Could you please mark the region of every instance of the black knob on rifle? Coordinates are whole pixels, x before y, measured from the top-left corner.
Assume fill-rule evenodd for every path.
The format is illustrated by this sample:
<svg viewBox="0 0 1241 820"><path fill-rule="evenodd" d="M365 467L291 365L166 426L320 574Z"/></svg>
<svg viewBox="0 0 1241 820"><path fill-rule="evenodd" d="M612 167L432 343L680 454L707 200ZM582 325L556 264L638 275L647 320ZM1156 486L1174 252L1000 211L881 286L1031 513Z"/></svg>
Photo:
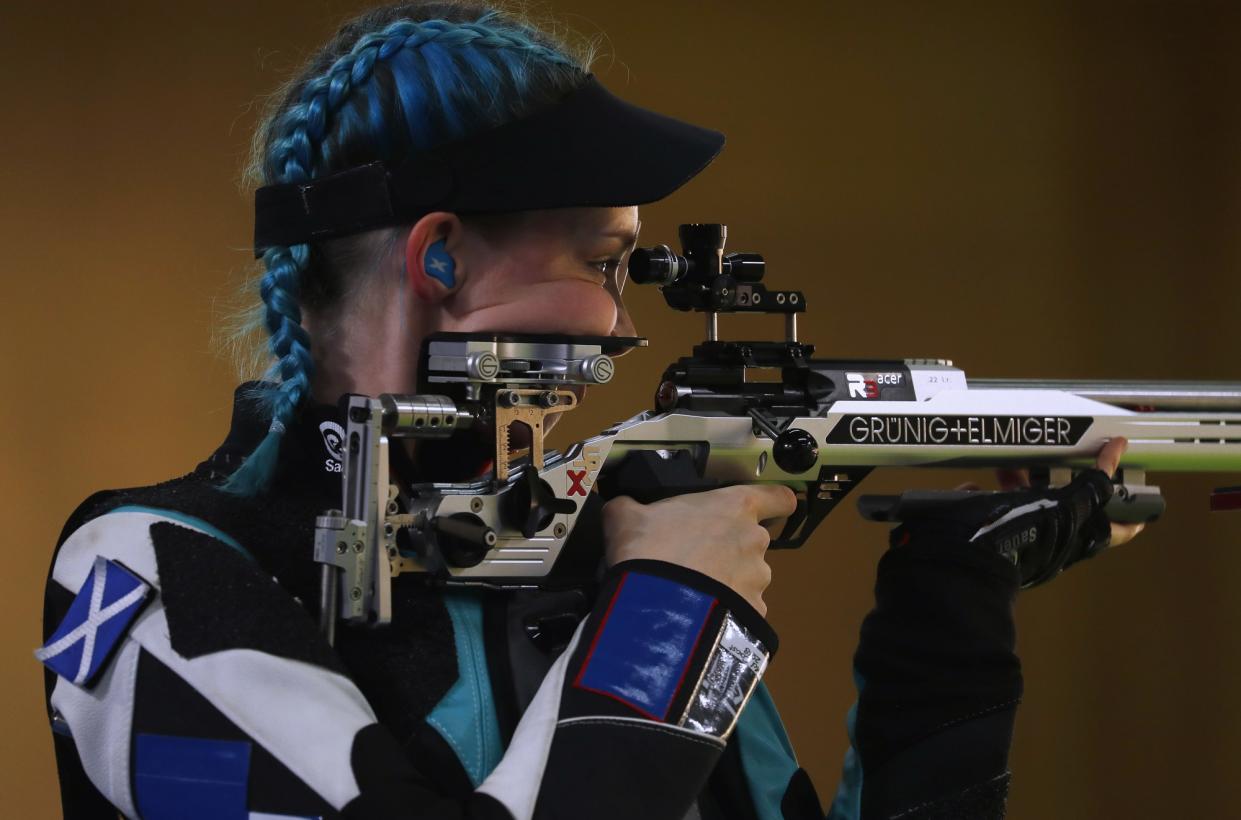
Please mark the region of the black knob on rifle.
<svg viewBox="0 0 1241 820"><path fill-rule="evenodd" d="M773 444L772 453L776 463L785 473L800 474L810 469L817 463L819 455L818 443L810 432L797 428L789 428L779 435Z"/></svg>
<svg viewBox="0 0 1241 820"><path fill-rule="evenodd" d="M575 500L557 498L548 483L539 477L532 466L525 468L522 478L507 493L503 508L503 512L508 523L521 531L526 538L532 538L550 525L555 515L573 513L578 509Z"/></svg>
<svg viewBox="0 0 1241 820"><path fill-rule="evenodd" d="M488 552L496 543L497 537L495 531L486 525L478 516L468 513L458 513L450 516L437 517L432 522L436 532L436 541L445 562L451 566L465 568L472 567L480 563Z"/></svg>

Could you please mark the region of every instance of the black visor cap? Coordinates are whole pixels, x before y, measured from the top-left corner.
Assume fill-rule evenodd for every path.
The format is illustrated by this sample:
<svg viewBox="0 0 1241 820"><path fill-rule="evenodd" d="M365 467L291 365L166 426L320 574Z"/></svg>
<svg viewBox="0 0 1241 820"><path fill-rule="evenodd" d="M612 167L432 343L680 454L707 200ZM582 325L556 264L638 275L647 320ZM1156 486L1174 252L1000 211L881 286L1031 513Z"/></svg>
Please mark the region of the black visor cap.
<svg viewBox="0 0 1241 820"><path fill-rule="evenodd" d="M724 135L636 106L615 97L591 75L584 84L553 105L530 116L414 156L397 165L376 162L303 183L267 186L256 191L255 256L271 246L311 242L414 221L429 212L494 213L582 206L632 206L656 201L669 195L706 167L723 148Z"/></svg>

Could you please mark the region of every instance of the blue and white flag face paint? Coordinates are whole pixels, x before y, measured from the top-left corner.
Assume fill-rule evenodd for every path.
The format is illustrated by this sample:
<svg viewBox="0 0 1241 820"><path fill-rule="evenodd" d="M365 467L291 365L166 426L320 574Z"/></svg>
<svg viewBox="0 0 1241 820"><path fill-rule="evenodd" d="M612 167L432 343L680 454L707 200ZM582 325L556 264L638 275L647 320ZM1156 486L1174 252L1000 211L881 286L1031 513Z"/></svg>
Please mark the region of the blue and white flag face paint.
<svg viewBox="0 0 1241 820"><path fill-rule="evenodd" d="M121 565L97 556L92 571L69 608L66 616L43 647L35 651L35 657L59 675L79 686L87 686L102 668L145 602L150 592L150 585Z"/></svg>

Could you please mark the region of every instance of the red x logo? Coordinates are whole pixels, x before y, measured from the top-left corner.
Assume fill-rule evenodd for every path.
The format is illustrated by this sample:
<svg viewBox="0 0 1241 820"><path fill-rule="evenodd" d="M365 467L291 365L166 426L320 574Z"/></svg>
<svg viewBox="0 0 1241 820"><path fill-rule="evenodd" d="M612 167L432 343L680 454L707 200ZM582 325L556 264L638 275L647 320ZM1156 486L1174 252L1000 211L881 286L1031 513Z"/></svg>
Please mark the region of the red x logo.
<svg viewBox="0 0 1241 820"><path fill-rule="evenodd" d="M567 495L570 496L576 495L587 496L587 491L582 484L587 475L587 471L567 470L566 473L573 485L569 489Z"/></svg>

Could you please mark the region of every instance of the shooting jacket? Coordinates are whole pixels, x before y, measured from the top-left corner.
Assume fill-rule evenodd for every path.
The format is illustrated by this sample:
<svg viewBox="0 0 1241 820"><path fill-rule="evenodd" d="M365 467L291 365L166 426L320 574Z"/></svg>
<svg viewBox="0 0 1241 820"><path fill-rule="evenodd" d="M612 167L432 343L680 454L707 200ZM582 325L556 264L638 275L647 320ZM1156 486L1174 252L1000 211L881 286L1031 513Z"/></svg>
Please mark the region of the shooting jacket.
<svg viewBox="0 0 1241 820"><path fill-rule="evenodd" d="M393 624L381 629L340 627L333 647L318 632L319 566L310 559L315 515L339 505L338 410L330 406L309 407L287 433L272 489L257 499L238 499L215 489L267 431L259 413L239 397L227 441L189 475L150 487L96 493L66 523L49 575L44 612L46 683L65 817L222 818L640 818L646 820L801 820L825 816L806 773L799 768L771 698L759 679L778 643L774 631L742 598L710 578L661 561L634 561L612 567L593 589L552 593L444 590L407 575L393 583ZM947 686L948 720L934 709L909 724L896 720L921 680L944 675L890 662L910 638L908 618L925 619L890 602L868 617L857 659L861 697L850 726L854 743L830 817L1001 817L1007 781L1007 746L1016 699L983 687L981 715L996 725L978 730L978 692L965 699ZM949 773L943 789L907 773L943 771L945 752L962 741L988 752ZM899 562L885 573L899 586L910 574ZM863 802L863 769L878 779Z"/></svg>

